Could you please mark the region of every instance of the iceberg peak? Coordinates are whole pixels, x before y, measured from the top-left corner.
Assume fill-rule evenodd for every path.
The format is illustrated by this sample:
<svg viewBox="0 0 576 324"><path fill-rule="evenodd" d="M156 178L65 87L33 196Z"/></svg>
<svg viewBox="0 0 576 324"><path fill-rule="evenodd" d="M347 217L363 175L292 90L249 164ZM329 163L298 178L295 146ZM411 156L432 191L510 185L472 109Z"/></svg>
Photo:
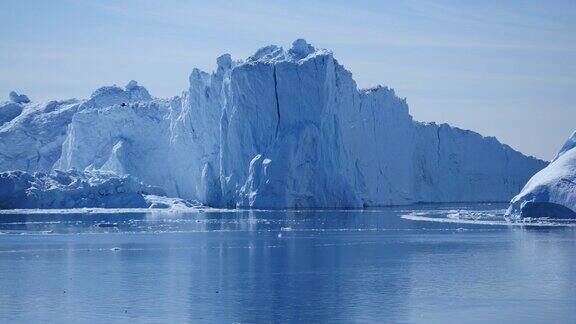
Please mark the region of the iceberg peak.
<svg viewBox="0 0 576 324"><path fill-rule="evenodd" d="M152 99L151 96L145 87L139 85L137 81L133 80L131 80L126 86L125 88L129 95L131 101L144 101Z"/></svg>
<svg viewBox="0 0 576 324"><path fill-rule="evenodd" d="M247 58L246 63L250 64L259 63L270 64L268 63L287 62L296 63L305 59L316 53L321 54L332 54L328 51L323 49L317 49L313 46L303 39L297 39L292 44L291 48L287 51L281 47L276 45L268 45L257 50L254 54Z"/></svg>
<svg viewBox="0 0 576 324"><path fill-rule="evenodd" d="M304 58L313 53L317 50L305 40L300 38L294 41L291 48L288 52L292 57L296 59L300 59Z"/></svg>
<svg viewBox="0 0 576 324"><path fill-rule="evenodd" d="M252 56L248 57L247 62L269 62L280 59L284 59L285 55L285 52L282 47L275 45L269 45L264 47L257 50Z"/></svg>
<svg viewBox="0 0 576 324"><path fill-rule="evenodd" d="M145 88L141 86L135 81L131 80L124 89L116 85L100 87L91 94L89 102L98 107L103 107L118 104L124 104L141 101L147 101L153 99Z"/></svg>
<svg viewBox="0 0 576 324"><path fill-rule="evenodd" d="M29 103L31 102L29 98L24 94L19 94L14 91L11 91L9 94L9 98L11 102L20 104L23 103Z"/></svg>
<svg viewBox="0 0 576 324"><path fill-rule="evenodd" d="M194 68L191 73L189 77L189 81L190 87L194 87L196 86L208 84L210 79L210 75L207 73L197 68Z"/></svg>
<svg viewBox="0 0 576 324"><path fill-rule="evenodd" d="M222 55L217 58L217 65L219 69L221 68L226 70L231 68L232 66L232 59L230 54L227 53Z"/></svg>
<svg viewBox="0 0 576 324"><path fill-rule="evenodd" d="M138 88L139 86L137 81L133 80L129 81L128 83L125 87L126 90L133 90Z"/></svg>
<svg viewBox="0 0 576 324"><path fill-rule="evenodd" d="M572 134L566 141L560 150L552 161L552 162L556 160L562 155L566 152L576 147L576 132L575 130Z"/></svg>
<svg viewBox="0 0 576 324"><path fill-rule="evenodd" d="M116 85L111 85L113 86L103 86L97 89L91 94L90 98L95 98L103 96L113 95L120 94L124 92L124 90Z"/></svg>

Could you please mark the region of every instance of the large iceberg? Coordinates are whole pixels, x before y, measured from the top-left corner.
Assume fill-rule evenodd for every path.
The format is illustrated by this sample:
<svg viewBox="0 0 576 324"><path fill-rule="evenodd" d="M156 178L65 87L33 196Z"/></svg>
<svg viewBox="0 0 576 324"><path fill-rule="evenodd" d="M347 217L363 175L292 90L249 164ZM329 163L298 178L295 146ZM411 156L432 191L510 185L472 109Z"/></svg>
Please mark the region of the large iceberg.
<svg viewBox="0 0 576 324"><path fill-rule="evenodd" d="M518 195L513 198L506 214L512 219L522 217L537 218L548 217L546 218L576 219L576 130L566 142L556 156L548 166L533 176Z"/></svg>
<svg viewBox="0 0 576 324"><path fill-rule="evenodd" d="M406 100L396 96L394 90L381 86L360 90L349 72L327 50L315 48L303 40L297 40L289 50L273 45L265 47L243 61L234 61L228 53L217 58L217 70L210 74L194 68L189 79L190 86L181 96L165 99L152 98L146 90L132 80L125 88L113 86L99 89L87 100L69 100L44 103L9 103L23 108L21 112L11 114L0 128L0 170L48 171L57 170L98 170L134 176L147 184L163 188L169 196L194 199L211 206L262 208L337 207L346 208L431 202L509 201L534 173L546 166L546 162L523 155L493 138L441 124L415 122L410 115Z"/></svg>

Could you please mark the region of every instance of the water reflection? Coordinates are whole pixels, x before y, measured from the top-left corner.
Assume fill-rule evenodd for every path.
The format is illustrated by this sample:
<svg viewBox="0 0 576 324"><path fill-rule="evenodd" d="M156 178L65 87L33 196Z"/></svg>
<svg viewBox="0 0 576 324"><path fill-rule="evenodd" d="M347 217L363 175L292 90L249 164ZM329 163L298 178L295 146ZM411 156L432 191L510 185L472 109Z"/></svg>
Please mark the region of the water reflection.
<svg viewBox="0 0 576 324"><path fill-rule="evenodd" d="M569 322L576 320L573 310L576 305L576 231L572 228L541 228L422 222L410 221L400 217L408 211L405 207L363 212L353 211L283 211L196 212L184 215L161 213L102 215L0 216L0 247L0 322L81 321L125 322L131 320L154 322L318 322L322 321L397 322L481 322L522 320L526 322L556 321Z"/></svg>

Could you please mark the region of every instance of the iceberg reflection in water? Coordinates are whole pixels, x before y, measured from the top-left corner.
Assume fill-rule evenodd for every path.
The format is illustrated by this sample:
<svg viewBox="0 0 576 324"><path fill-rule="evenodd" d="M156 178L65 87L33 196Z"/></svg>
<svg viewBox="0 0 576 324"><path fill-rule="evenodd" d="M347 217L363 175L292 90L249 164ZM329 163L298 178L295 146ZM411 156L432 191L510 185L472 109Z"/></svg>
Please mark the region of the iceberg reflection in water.
<svg viewBox="0 0 576 324"><path fill-rule="evenodd" d="M471 205L425 205L363 210L273 211L196 211L188 213L36 214L0 215L0 322L91 321L245 322L346 321L418 322L427 323L513 321L536 322L576 322L576 228L550 222L517 226L508 225L503 218L505 204L475 204Z"/></svg>

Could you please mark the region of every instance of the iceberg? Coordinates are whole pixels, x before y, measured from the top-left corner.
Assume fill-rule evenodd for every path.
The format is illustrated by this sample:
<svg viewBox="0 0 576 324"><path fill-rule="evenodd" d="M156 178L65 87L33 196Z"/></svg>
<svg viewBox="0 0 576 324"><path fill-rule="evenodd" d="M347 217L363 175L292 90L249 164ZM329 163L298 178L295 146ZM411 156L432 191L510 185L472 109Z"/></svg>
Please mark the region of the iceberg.
<svg viewBox="0 0 576 324"><path fill-rule="evenodd" d="M348 70L338 62L330 51L314 47L300 38L287 50L273 44L260 49L245 60L233 60L229 53L218 57L216 70L210 74L194 68L190 75L188 89L179 96L163 99L152 97L145 88L132 81L123 88L115 86L99 88L89 99L74 99L44 103L19 103L22 111L10 114L0 128L0 171L51 172L55 170L95 170L136 177L145 184L162 188L168 196L195 200L213 207L270 208L356 208L424 202L460 202L509 201L522 187L530 177L547 165L545 161L526 156L493 138L447 125L414 121L409 113L406 99L398 97L393 89L381 86L360 90ZM12 102L0 107L0 112L9 106Z"/></svg>
<svg viewBox="0 0 576 324"><path fill-rule="evenodd" d="M507 217L512 220L522 218L544 218L567 219L576 219L576 130L564 144L556 156L548 166L533 176L524 187L520 193L512 199L511 204L507 212Z"/></svg>

